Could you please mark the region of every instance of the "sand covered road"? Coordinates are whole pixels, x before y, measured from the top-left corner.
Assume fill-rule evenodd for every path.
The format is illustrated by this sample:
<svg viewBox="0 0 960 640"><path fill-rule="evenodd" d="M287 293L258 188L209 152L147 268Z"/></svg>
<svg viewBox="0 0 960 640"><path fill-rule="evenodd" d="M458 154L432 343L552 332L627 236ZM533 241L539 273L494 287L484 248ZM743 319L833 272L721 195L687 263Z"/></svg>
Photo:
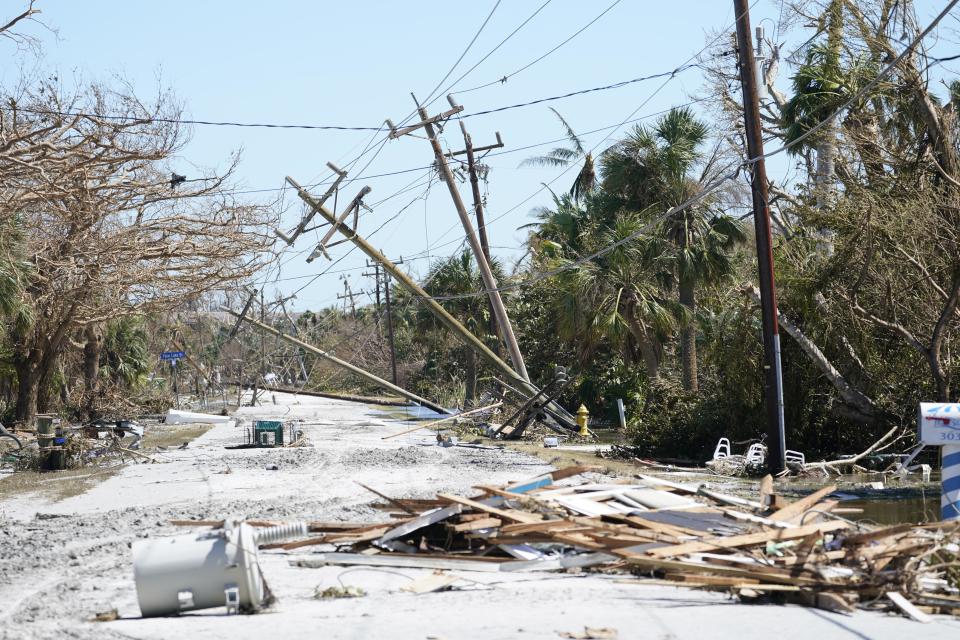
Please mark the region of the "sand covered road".
<svg viewBox="0 0 960 640"><path fill-rule="evenodd" d="M617 628L620 638L768 637L773 625L782 640L817 637L881 638L922 632L920 626L902 618L862 613L850 617L797 607L747 607L720 594L617 582L622 576L540 573L509 575L462 572L453 592L413 595L400 589L429 570L328 567L317 569L291 567L289 560L309 556L309 550L261 552L262 571L279 601L267 612L253 616L224 616L222 610L201 611L178 618L141 619L136 601L129 546L135 538L183 533L168 520L236 516L270 519L368 521L384 517L369 504L378 499L358 485L358 481L396 497L431 497L440 491L469 494L471 485L523 479L549 470L540 460L500 447L439 447L428 430L384 441L380 438L409 426L374 409L341 401L276 394L276 403L238 411L240 420L275 419L299 421L313 447L294 449L227 450L223 447L243 441L242 427L216 426L184 449L163 451L160 464L131 465L83 494L52 504L35 493L0 502L0 638L35 640L43 638L256 639L287 637L362 638L558 638L557 632L582 632L585 626ZM368 595L355 599L316 600L314 589L339 585L360 586ZM960 622L948 621L921 627L925 637L958 637ZM116 608L122 619L105 624L90 621L95 613Z"/></svg>

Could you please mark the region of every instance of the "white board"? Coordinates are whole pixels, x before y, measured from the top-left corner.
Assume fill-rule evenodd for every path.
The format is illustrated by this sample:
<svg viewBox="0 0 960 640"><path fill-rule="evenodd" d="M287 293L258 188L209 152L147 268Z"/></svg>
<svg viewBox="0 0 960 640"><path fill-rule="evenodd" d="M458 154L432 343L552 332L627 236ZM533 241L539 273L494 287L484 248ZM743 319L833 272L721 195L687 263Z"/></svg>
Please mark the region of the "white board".
<svg viewBox="0 0 960 640"><path fill-rule="evenodd" d="M960 403L920 403L918 420L919 440L925 444L940 446L954 444L960 444Z"/></svg>

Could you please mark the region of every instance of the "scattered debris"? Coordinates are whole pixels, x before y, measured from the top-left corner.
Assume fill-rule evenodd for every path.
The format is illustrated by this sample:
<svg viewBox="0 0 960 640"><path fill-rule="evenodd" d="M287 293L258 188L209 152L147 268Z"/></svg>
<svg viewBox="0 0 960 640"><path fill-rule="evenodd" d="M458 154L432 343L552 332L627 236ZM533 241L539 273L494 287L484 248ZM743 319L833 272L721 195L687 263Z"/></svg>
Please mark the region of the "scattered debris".
<svg viewBox="0 0 960 640"><path fill-rule="evenodd" d="M166 538L139 540L132 545L134 573L138 602L143 617L178 615L183 612L225 606L228 613L255 612L269 603L271 596L260 570L257 553L258 545L275 543L286 539L305 535L308 527L303 523L293 523L255 530L250 524L226 520L217 530Z"/></svg>
<svg viewBox="0 0 960 640"><path fill-rule="evenodd" d="M559 637L572 640L616 640L619 636L617 630L612 628L595 628L585 627L583 633L575 632L557 632Z"/></svg>
<svg viewBox="0 0 960 640"><path fill-rule="evenodd" d="M417 595L427 593L442 591L450 589L453 584L461 580L459 576L448 574L441 570L436 570L432 573L422 577L400 588L401 591L409 592Z"/></svg>
<svg viewBox="0 0 960 640"><path fill-rule="evenodd" d="M347 586L334 586L323 589L317 587L314 594L314 598L323 600L328 599L355 598L367 595L365 590L356 586L349 585Z"/></svg>
<svg viewBox="0 0 960 640"><path fill-rule="evenodd" d="M789 602L849 613L857 608L899 611L917 620L917 613L960 613L960 522L879 527L853 522L830 513L840 502L829 497L836 487L830 485L791 503L774 493L772 479L762 482L759 502L639 473L633 482L592 482L577 477L597 467L573 467L503 486L477 485L478 494L468 497L439 492L433 499L390 498L378 507L394 512L392 520L369 523L307 523L311 538L268 546L289 551L322 545L321 552L291 560L291 565L304 568L332 565L422 568L440 571L412 589L424 589L454 579L443 570L496 572L584 570L645 576L638 584L653 583L732 592L743 600Z"/></svg>
<svg viewBox="0 0 960 640"><path fill-rule="evenodd" d="M107 611L99 612L94 615L93 621L98 622L107 622L114 621L119 619L118 609L114 608Z"/></svg>

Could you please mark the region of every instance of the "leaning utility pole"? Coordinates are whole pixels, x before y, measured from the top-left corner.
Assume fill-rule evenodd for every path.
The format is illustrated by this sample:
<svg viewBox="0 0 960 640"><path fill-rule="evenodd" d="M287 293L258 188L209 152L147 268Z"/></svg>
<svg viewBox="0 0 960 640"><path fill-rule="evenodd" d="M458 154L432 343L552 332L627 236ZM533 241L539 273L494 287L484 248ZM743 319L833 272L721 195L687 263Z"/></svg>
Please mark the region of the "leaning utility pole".
<svg viewBox="0 0 960 640"><path fill-rule="evenodd" d="M345 225L340 225L340 232L370 258L380 263L386 272L412 293L421 299L425 307L432 313L468 347L474 350L494 369L505 375L510 381L531 394L535 394L540 390L520 375L490 349L487 345L468 330L417 283L353 229ZM319 213L328 223L335 224L336 216L291 177L287 176L286 180L297 192L300 198ZM575 428L576 424L572 416L555 401L549 404L551 415L556 418L568 429Z"/></svg>
<svg viewBox="0 0 960 640"><path fill-rule="evenodd" d="M771 225L757 87L757 81L749 14L748 0L734 0L740 73L742 88L748 163L750 163L752 196L758 260L764 349L765 400L767 417L768 466L775 473L785 469L785 432L780 347L773 261Z"/></svg>
<svg viewBox="0 0 960 640"><path fill-rule="evenodd" d="M262 330L318 356L323 359L347 370L367 380L380 387L398 394L418 404L443 414L451 414L450 410L395 385L310 344L282 332L267 324L248 316L242 316L226 307L222 310L261 329Z"/></svg>
<svg viewBox="0 0 960 640"><path fill-rule="evenodd" d="M475 257L496 318L501 330L511 360L517 373L525 380L529 382L529 376L508 316L500 294L498 284L491 271L482 246L469 217L444 153L437 138L433 123L460 112L463 108L455 103L451 96L447 97L453 109L435 117L430 117L425 108L418 104L417 108L422 122L398 130L391 125L390 139L394 139L420 128L424 129L431 144L441 176L447 186Z"/></svg>
<svg viewBox="0 0 960 640"><path fill-rule="evenodd" d="M278 301L282 312L291 327L292 332L295 337L299 337L299 330L296 324L287 311L284 303L296 296L292 295L285 298L281 297ZM296 355L300 370L300 376L303 382L303 386L307 384L309 376L305 366L302 348L297 348Z"/></svg>

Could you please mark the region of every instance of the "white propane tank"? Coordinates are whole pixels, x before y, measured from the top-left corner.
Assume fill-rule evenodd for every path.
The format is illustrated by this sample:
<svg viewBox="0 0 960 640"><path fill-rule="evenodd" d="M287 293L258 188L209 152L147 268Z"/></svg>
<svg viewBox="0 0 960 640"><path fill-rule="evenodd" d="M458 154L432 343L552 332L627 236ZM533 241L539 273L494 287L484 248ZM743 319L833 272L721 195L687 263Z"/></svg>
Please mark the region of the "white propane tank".
<svg viewBox="0 0 960 640"><path fill-rule="evenodd" d="M229 612L258 610L264 604L265 590L258 562L257 545L305 534L307 529L304 522L255 531L248 525L227 521L222 529L158 539L136 541L132 546L134 573L139 605L143 617L175 615L187 611L226 606Z"/></svg>

